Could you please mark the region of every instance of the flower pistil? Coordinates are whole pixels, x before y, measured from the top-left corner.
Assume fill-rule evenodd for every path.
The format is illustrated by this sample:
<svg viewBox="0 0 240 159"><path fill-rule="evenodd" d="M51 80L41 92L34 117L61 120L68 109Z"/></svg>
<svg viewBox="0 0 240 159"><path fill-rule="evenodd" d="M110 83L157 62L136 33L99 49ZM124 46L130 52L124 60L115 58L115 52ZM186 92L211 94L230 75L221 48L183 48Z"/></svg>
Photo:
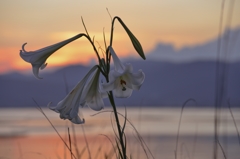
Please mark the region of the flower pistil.
<svg viewBox="0 0 240 159"><path fill-rule="evenodd" d="M126 91L126 86L125 88L126 84L126 83L125 79L124 81L121 75L120 80L120 84L122 87L122 91Z"/></svg>

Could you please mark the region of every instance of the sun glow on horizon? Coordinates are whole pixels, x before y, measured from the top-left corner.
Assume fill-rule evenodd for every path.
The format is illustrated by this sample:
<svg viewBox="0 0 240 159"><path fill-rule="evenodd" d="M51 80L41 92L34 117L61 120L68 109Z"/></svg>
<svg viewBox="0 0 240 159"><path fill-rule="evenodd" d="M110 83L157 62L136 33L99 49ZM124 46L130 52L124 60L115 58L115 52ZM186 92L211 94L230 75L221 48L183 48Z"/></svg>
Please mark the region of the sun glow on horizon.
<svg viewBox="0 0 240 159"><path fill-rule="evenodd" d="M96 55L90 43L85 39L85 41L75 42L71 43L57 51L47 59L46 63L48 63L48 68L51 67L60 67L70 65L74 65L76 64L88 66L90 64L94 61L98 62L97 61ZM26 63L26 62L22 60L19 54L21 47L17 48L10 48L0 49L0 53L1 52L5 53L0 57L0 74L2 74L13 71L27 71L32 69L32 67L30 63ZM121 47L116 47L119 55L119 57L125 57L129 55L128 49L121 51ZM105 48L100 48L100 46L97 48L101 57L105 56L104 55ZM38 47L37 49L31 49L33 47L30 47L25 50L30 51L32 51L37 50L42 48Z"/></svg>
<svg viewBox="0 0 240 159"><path fill-rule="evenodd" d="M76 2L58 1L58 5L54 2L45 0L34 2L30 0L22 1L14 1L2 0L0 7L0 33L1 37L0 42L0 74L6 72L13 71L30 70L31 66L24 62L19 55L19 50L21 50L21 45L27 41L26 50L31 51L39 49L67 39L80 33L86 33L80 17L83 17L90 36L94 39L97 49L105 51L103 32L105 33L106 41L108 45L111 28L111 20L105 8L108 8L112 17L116 15L120 17L142 44L145 53L153 51L158 43L168 43L179 49L186 46L190 46L200 44L217 37L218 33L220 16L221 2L210 1L206 2L202 1L171 1L165 0L159 1L155 0L150 2L146 1L131 2L127 1L110 1ZM91 45L86 38L80 38L59 50L50 57L47 61L49 67L62 66L72 64L78 64L89 65L96 57ZM138 56L133 47L129 38L119 22L116 21L114 27L114 49L119 57L136 57ZM234 7L230 28L240 27L240 21L238 15L240 15L240 1L236 1ZM225 9L223 21L223 28L226 28L227 15L230 2L225 2ZM94 11L90 10L94 7Z"/></svg>

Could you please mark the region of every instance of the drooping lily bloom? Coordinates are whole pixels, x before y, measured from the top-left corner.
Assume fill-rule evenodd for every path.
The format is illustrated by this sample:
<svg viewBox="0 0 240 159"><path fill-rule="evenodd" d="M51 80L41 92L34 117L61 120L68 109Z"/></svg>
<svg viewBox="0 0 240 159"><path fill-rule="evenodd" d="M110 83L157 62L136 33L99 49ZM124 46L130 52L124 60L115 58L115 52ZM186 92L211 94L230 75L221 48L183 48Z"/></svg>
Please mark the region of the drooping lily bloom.
<svg viewBox="0 0 240 159"><path fill-rule="evenodd" d="M129 64L123 65L117 56L115 52L111 46L110 45L109 49L113 59L114 63L114 70L110 71L109 78L109 82L102 85L103 89L106 91L113 91L115 97L120 98L127 98L131 96L133 90L139 90L145 78L145 74L140 70L139 69L137 73L133 73L133 68L131 64Z"/></svg>
<svg viewBox="0 0 240 159"><path fill-rule="evenodd" d="M57 104L57 106L49 106L49 108L60 114L60 118L64 119L68 119L72 122L76 124L81 124L85 122L85 120L80 118L79 113L79 107L82 106L87 105L91 108L95 110L100 110L104 107L104 103L103 103L98 85L99 85L99 71L95 71L97 69L97 66L94 66L86 75L73 89L64 99ZM89 76L94 72L94 70L95 72L88 83L88 80ZM92 95L94 96L89 96Z"/></svg>
<svg viewBox="0 0 240 159"><path fill-rule="evenodd" d="M84 89L84 94L83 96L85 100L85 105L96 111L99 111L104 108L104 104L102 99L106 97L107 97L107 93L103 91L100 84L99 83L100 70L98 68L97 70L94 74L90 81L87 83L85 88Z"/></svg>
<svg viewBox="0 0 240 159"><path fill-rule="evenodd" d="M40 79L42 78L38 76L39 72L39 69L44 69L47 65L47 63L45 63L48 57L54 53L56 51L67 44L79 38L85 34L79 34L73 37L53 45L45 47L41 49L35 51L31 51L27 52L24 47L28 43L24 43L22 46L22 50L20 50L20 54L21 58L27 62L31 63L32 65L33 74L34 74L36 78Z"/></svg>

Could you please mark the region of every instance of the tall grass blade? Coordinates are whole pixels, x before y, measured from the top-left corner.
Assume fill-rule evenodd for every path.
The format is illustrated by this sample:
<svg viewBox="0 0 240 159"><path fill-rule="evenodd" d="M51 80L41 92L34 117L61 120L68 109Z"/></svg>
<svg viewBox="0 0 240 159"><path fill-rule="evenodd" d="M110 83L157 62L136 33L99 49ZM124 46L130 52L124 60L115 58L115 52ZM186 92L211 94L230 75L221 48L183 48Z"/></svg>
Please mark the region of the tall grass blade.
<svg viewBox="0 0 240 159"><path fill-rule="evenodd" d="M240 136L236 122L233 114L231 108L230 101L228 101L228 105L231 116L233 120L234 126L235 126L238 138L239 146L240 144Z"/></svg>
<svg viewBox="0 0 240 159"><path fill-rule="evenodd" d="M84 137L86 145L87 151L88 151L89 159L92 159L89 146L86 136L85 132L84 127L85 126L81 125Z"/></svg>
<svg viewBox="0 0 240 159"><path fill-rule="evenodd" d="M86 150L87 148L87 147L86 145L81 151L80 154L80 159Z"/></svg>
<svg viewBox="0 0 240 159"><path fill-rule="evenodd" d="M224 159L227 159L226 155L222 146L219 140L218 139L218 144L221 149L222 153L223 153Z"/></svg>
<svg viewBox="0 0 240 159"><path fill-rule="evenodd" d="M119 158L124 159L121 149L119 146L119 144L117 140L114 141L116 141L117 151L118 149Z"/></svg>
<svg viewBox="0 0 240 159"><path fill-rule="evenodd" d="M55 127L47 116L42 109L38 104L34 98L31 99L35 102L36 106L36 108L41 112L48 121L59 137L68 149L71 153L75 159L77 159L73 153L72 152L70 148L61 136Z"/></svg>
<svg viewBox="0 0 240 159"><path fill-rule="evenodd" d="M186 145L184 142L181 144L181 154L183 154L183 150L185 148L185 152L186 152L188 158L191 159L190 154L189 154L189 151ZM182 157L181 158L182 159ZM182 155L181 155L182 156Z"/></svg>
<svg viewBox="0 0 240 159"><path fill-rule="evenodd" d="M100 153L102 148L101 147L100 145L98 149L98 150L94 158L95 159L97 159Z"/></svg>
<svg viewBox="0 0 240 159"><path fill-rule="evenodd" d="M77 154L77 158L80 159L81 158L80 155L77 143L76 135L75 131L75 127L73 123L72 124L73 138L74 140L73 145L74 143L75 150Z"/></svg>
<svg viewBox="0 0 240 159"><path fill-rule="evenodd" d="M118 140L120 143L120 137L118 136L113 123L113 116L112 118L113 112L111 112L111 118L110 122L111 120L111 125L115 136Z"/></svg>
<svg viewBox="0 0 240 159"><path fill-rule="evenodd" d="M70 152L72 152L72 148L71 138L69 128L68 126L68 136L70 148ZM71 158L72 159L73 159L72 153L70 154Z"/></svg>
<svg viewBox="0 0 240 159"><path fill-rule="evenodd" d="M188 98L187 102L186 100L182 106L180 115L180 119L179 120L177 134L176 138L175 153L175 159L177 159L178 146L179 138L180 129L182 117L183 111L186 105L189 101L192 101L196 103L195 99L190 98L189 100Z"/></svg>
<svg viewBox="0 0 240 159"><path fill-rule="evenodd" d="M136 128L131 122L128 118L126 118L127 122L131 125L135 132L137 136L137 138L138 138L143 150L144 150L145 153L147 158L149 158L147 152L147 151L148 151L153 159L154 159L154 157L152 153L147 145L144 140L139 133ZM96 113L91 116L93 116L103 113L108 113L106 112L111 113L114 111L106 110L108 111L103 111ZM118 112L118 114L124 118L125 118L123 114L122 116L122 114ZM145 146L147 149L147 150L146 152Z"/></svg>
<svg viewBox="0 0 240 159"><path fill-rule="evenodd" d="M230 2L227 19L227 30L225 39L226 37L225 47L223 51L224 55L224 61L222 70L220 70L220 57L221 41L221 37L220 37L222 29L223 17L225 1L223 0L222 2L221 9L219 26L219 30L217 48L217 56L216 71L216 75L215 82L216 80L215 91L215 109L214 128L214 147L213 158L216 159L218 158L217 153L218 155L218 126L220 123L219 119L218 118L220 109L223 103L223 101L225 98L227 89L226 88L226 83L227 66L225 66L227 61L227 57L229 40L229 30L232 18L232 15L234 7L234 0L230 1Z"/></svg>
<svg viewBox="0 0 240 159"><path fill-rule="evenodd" d="M108 136L103 134L98 134L101 135L107 138L110 142L113 148L114 153L115 153L117 159L117 155L115 146L114 146L112 141Z"/></svg>

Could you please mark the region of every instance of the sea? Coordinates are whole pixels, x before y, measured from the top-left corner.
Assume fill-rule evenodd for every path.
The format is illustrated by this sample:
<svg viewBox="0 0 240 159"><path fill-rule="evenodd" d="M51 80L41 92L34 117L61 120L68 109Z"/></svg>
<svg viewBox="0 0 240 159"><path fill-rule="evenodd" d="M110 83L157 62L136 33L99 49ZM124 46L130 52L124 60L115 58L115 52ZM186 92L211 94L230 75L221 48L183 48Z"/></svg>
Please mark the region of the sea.
<svg viewBox="0 0 240 159"><path fill-rule="evenodd" d="M124 129L127 147L127 155L134 159L143 159L147 158L164 159L213 159L215 154L218 159L222 159L226 158L233 159L240 159L240 141L239 137L240 125L240 108L221 109L218 115L217 131L218 133L217 148L214 152L215 138L215 124L214 120L215 116L215 111L211 108L195 108L193 107L177 108L140 106L138 107L117 107L118 110L121 126L125 125ZM106 108L101 111L97 112L87 108L80 109L81 116L85 119L85 124L73 124L67 120L60 119L59 114L47 108L38 108L34 106L26 108L0 108L0 159L60 159L85 158L89 159L116 158L118 135L114 115L111 108Z"/></svg>

